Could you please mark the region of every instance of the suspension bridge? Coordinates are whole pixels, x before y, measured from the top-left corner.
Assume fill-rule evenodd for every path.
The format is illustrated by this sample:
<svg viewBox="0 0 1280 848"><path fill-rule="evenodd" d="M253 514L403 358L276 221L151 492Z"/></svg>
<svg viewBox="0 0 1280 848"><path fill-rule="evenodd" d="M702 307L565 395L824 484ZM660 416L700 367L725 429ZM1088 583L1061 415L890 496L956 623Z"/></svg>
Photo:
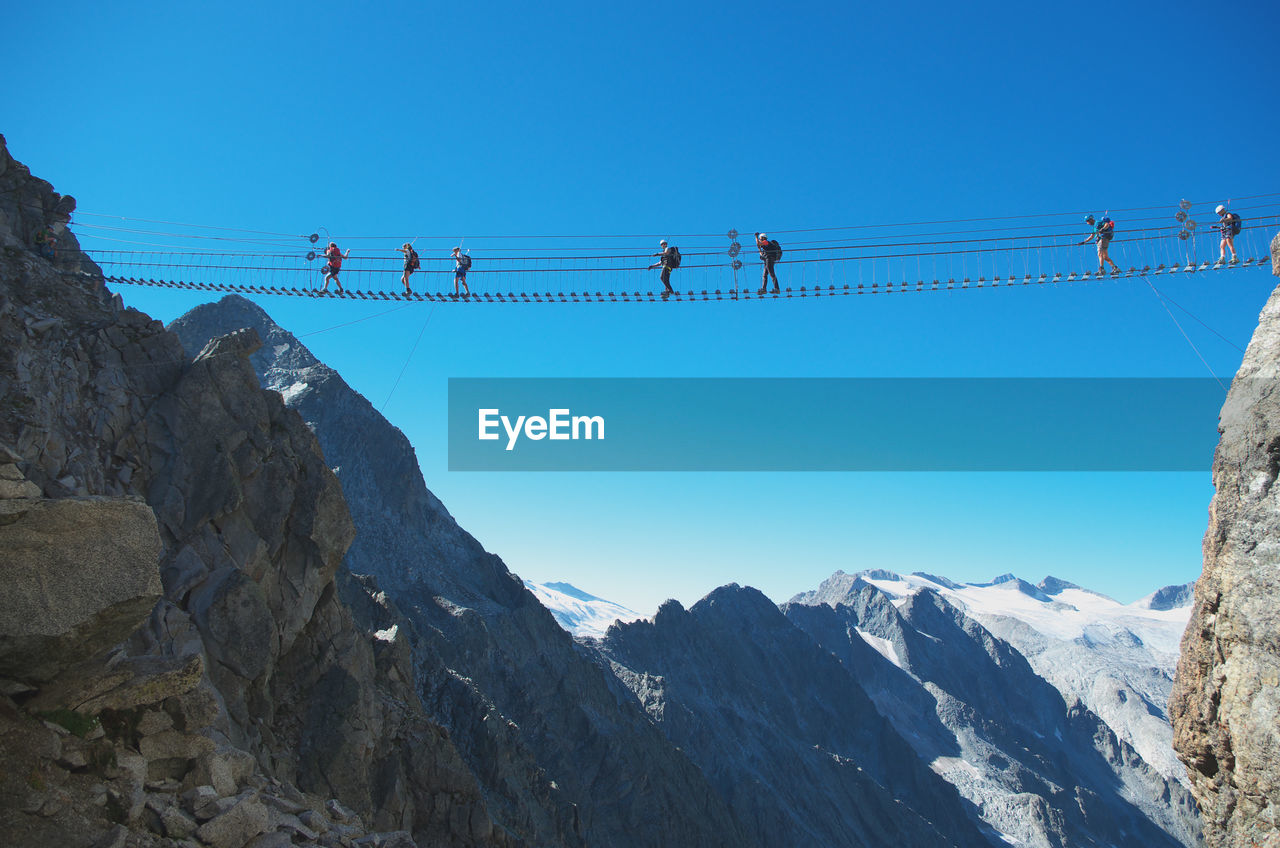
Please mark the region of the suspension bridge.
<svg viewBox="0 0 1280 848"><path fill-rule="evenodd" d="M1064 213L771 231L768 237L781 240L785 252L775 269L781 283L780 292L758 290L762 268L751 234L726 233L502 236L330 235L322 229L298 235L77 212L74 231L111 284L214 292L353 300L482 303L542 303L758 300L991 289L1190 274L1264 266L1270 262L1270 236L1280 228L1280 193L1238 199L1229 207L1243 218L1242 231L1233 238L1237 261L1219 261L1220 234L1212 203L1179 203L1105 211L1117 224L1109 253L1120 269L1097 271L1097 255L1081 213ZM660 236L679 247L683 260L670 276L675 292L666 297L654 266ZM341 267L342 289L322 290L323 247L332 241L351 253ZM466 277L471 294L455 294L452 249L461 244L474 261ZM412 290L403 289L401 242L415 244L422 268L408 278Z"/></svg>

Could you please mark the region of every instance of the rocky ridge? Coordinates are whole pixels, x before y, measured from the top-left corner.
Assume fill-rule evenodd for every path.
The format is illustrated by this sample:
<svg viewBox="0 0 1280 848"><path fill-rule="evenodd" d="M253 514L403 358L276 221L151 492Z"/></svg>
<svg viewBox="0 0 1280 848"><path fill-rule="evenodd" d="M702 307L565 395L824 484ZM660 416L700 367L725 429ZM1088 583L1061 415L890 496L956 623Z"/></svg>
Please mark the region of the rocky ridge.
<svg viewBox="0 0 1280 848"><path fill-rule="evenodd" d="M1204 818L1206 841L1212 848L1280 844L1280 721L1280 575L1280 449L1280 394L1275 391L1280 372L1280 291L1278 287L1268 299L1220 414L1220 438L1213 464L1214 493L1203 543L1204 570L1196 585L1194 612L1185 632L1170 706L1176 750L1185 764ZM1280 277L1280 238L1278 234L1271 244L1273 273Z"/></svg>
<svg viewBox="0 0 1280 848"><path fill-rule="evenodd" d="M873 846L877 845L984 846L990 844L956 792L917 758L901 735L878 711L853 676L835 658L784 617L775 605L755 589L729 585L716 590L687 610L673 600L662 605L652 620L613 625L596 646L604 662L672 741L686 751L725 796L740 820L751 822L751 830L764 845Z"/></svg>
<svg viewBox="0 0 1280 848"><path fill-rule="evenodd" d="M657 728L611 676L602 671L499 558L485 551L427 488L411 444L372 405L253 302L229 295L216 303L198 307L170 324L189 351L238 328L251 328L265 343L250 359L265 385L275 389L312 427L343 488L359 532L345 559L351 572L370 574L408 619L419 694L431 716L445 728L484 791L490 813L511 830L527 834L539 845L663 846L671 844L758 845L700 770Z"/></svg>
<svg viewBox="0 0 1280 848"><path fill-rule="evenodd" d="M307 425L272 392L263 391L248 359L261 343L252 331L218 338L188 358L176 336L106 293L99 273L63 228L52 262L32 250L31 229L64 225L74 205L9 156L0 138L0 476L0 546L6 591L0 607L0 821L6 846L129 846L322 846L509 845L522 841L491 820L480 789L443 727L426 717L414 680L415 665L390 604L340 569L354 531L341 490ZM341 597L360 595L358 609Z"/></svg>
<svg viewBox="0 0 1280 848"><path fill-rule="evenodd" d="M1127 606L1051 576L1034 585L1024 580L999 578L989 583L963 584L921 573L905 576L882 570L869 570L850 575L839 571L814 591L800 594L792 602L840 604L846 593L864 585L873 585L899 600L920 589L935 592L1025 656L1035 673L1056 687L1068 703L1078 700L1165 777L1186 783L1185 770L1172 751L1172 729L1165 710L1177 661L1177 639L1190 613L1189 603L1174 607L1170 600L1186 596L1187 586L1166 587L1144 600Z"/></svg>
<svg viewBox="0 0 1280 848"><path fill-rule="evenodd" d="M1006 839L1031 846L1124 844L1135 839L1144 845L1197 845L1199 826L1190 794L1181 785L1162 776L1078 699L1069 700L1034 671L1022 654L950 603L935 590L924 588L896 601L876 586L853 577L843 597L832 597L830 584L821 592L828 600L818 604L784 604L785 616L840 660L922 759L972 803L983 821Z"/></svg>

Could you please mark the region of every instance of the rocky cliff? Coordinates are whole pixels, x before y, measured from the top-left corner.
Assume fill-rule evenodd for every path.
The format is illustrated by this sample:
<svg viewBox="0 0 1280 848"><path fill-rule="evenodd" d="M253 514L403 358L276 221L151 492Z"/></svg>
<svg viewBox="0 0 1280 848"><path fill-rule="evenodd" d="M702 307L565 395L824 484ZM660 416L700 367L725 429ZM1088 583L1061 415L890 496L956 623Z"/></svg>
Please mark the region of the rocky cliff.
<svg viewBox="0 0 1280 848"><path fill-rule="evenodd" d="M1210 506L1208 528L1203 541L1204 567L1195 589L1194 613L1185 633L1170 708L1175 734L1175 747L1186 766L1205 821L1205 838L1212 848L1280 844L1280 618L1280 487L1275 486L1280 470L1280 291L1278 287L1267 302L1220 414L1220 439L1212 467L1215 493ZM1273 273L1280 276L1280 238L1272 242Z"/></svg>
<svg viewBox="0 0 1280 848"><path fill-rule="evenodd" d="M958 789L988 825L1008 839L1027 846L1136 844L1159 846L1197 845L1199 826L1188 790L1161 775L1078 699L1068 703L1054 686L1037 674L1023 655L929 588L894 601L881 590L855 577L839 597L824 583L823 603L785 605L787 617L838 658L923 760Z"/></svg>
<svg viewBox="0 0 1280 848"><path fill-rule="evenodd" d="M718 589L687 610L673 600L664 604L652 620L612 626L598 647L604 660L663 731L700 766L763 845L982 847L990 844L956 791L919 759L896 729L878 712L849 669L786 619L775 605L756 590L732 585Z"/></svg>
<svg viewBox="0 0 1280 848"><path fill-rule="evenodd" d="M8 846L168 846L202 844L225 848L313 845L508 845L521 839L492 824L479 787L444 728L426 716L417 689L413 659L393 608L371 588L339 571L355 532L341 490L308 426L275 392L263 391L248 359L261 344L253 331L217 338L188 358L176 336L106 293L99 274L63 227L73 204L10 157L0 139L0 549L0 842ZM54 258L35 251L30 231L52 226L60 234Z"/></svg>
<svg viewBox="0 0 1280 848"><path fill-rule="evenodd" d="M536 844L633 846L757 844L751 830L735 819L720 792L580 648L505 564L464 531L426 486L410 442L359 394L251 301L231 296L192 311L170 325L190 351L236 328L251 328L267 342L251 359L265 384L278 390L315 430L328 461L335 469L359 532L345 559L350 570L372 575L411 621L419 691L430 713L448 730L485 792L492 814L514 831L530 834Z"/></svg>

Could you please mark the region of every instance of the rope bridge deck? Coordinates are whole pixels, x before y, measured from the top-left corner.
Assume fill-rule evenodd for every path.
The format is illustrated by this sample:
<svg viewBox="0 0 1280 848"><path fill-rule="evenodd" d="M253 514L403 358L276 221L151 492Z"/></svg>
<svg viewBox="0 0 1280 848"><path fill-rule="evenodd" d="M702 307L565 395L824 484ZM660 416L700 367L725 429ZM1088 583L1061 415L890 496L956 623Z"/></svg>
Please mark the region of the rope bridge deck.
<svg viewBox="0 0 1280 848"><path fill-rule="evenodd" d="M759 291L763 268L750 235L737 233L668 236L684 256L669 276L675 291L665 296L656 263L657 236L480 236L464 239L474 263L465 276L471 294L455 294L453 237L418 236L421 268L408 278L412 291L403 291L401 237L296 235L148 221L132 226L84 223L77 214L77 235L110 284L253 295L372 301L490 303L567 303L741 301L993 289L1113 280L1261 267L1270 262L1270 235L1280 228L1280 194L1254 196L1230 207L1243 214L1244 228L1233 240L1238 262L1218 262L1221 235L1208 208L1200 209L1215 224L1196 227L1194 203L1114 211L1118 230L1108 249L1119 270L1099 271L1095 244L1080 244L1088 231L1077 214L1063 214L823 228L770 233L781 240L785 252L775 268L782 290ZM323 245L332 240L351 252L339 272L344 291L322 291Z"/></svg>

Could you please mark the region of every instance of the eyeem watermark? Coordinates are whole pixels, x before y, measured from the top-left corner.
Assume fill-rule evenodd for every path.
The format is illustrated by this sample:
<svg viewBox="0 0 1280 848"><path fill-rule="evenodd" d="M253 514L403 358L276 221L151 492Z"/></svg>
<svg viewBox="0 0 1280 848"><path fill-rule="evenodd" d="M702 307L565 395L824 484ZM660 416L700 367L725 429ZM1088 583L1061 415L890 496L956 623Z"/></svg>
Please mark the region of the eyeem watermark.
<svg viewBox="0 0 1280 848"><path fill-rule="evenodd" d="M454 471L954 471L967 472L1050 471L1210 471L1225 392L1209 378L779 378L569 379L450 378L449 382L449 470Z"/></svg>
<svg viewBox="0 0 1280 848"><path fill-rule="evenodd" d="M603 440L605 436L605 422L602 416L572 415L570 408L550 408L547 417L518 415L514 421L496 408L480 408L478 412L478 439L482 441L500 440L499 424L507 436L505 450L512 451L521 435L530 440L539 441L545 438L555 441L564 440Z"/></svg>

